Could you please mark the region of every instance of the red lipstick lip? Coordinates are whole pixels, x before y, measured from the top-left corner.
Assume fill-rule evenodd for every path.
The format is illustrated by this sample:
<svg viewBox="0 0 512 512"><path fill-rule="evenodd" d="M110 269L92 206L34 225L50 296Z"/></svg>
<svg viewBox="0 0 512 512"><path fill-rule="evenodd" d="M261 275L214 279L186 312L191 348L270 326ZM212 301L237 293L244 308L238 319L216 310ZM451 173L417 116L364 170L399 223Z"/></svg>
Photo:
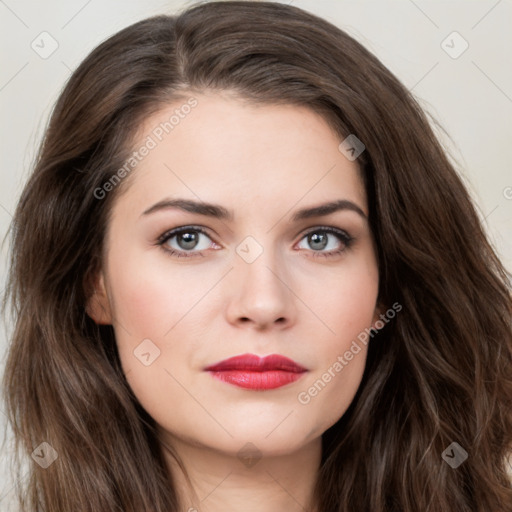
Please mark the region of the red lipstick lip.
<svg viewBox="0 0 512 512"><path fill-rule="evenodd" d="M213 365L206 367L204 371L215 371L213 372L232 371L263 372L272 371L282 371L294 373L302 373L308 370L287 357L276 354L272 354L263 358L253 354L244 354L229 358Z"/></svg>
<svg viewBox="0 0 512 512"><path fill-rule="evenodd" d="M212 377L223 382L239 387L255 391L265 391L279 388L286 385L294 382L301 378L308 370L292 360L283 356L277 354L273 354L262 358L253 354L243 354L225 360L205 368L210 373Z"/></svg>

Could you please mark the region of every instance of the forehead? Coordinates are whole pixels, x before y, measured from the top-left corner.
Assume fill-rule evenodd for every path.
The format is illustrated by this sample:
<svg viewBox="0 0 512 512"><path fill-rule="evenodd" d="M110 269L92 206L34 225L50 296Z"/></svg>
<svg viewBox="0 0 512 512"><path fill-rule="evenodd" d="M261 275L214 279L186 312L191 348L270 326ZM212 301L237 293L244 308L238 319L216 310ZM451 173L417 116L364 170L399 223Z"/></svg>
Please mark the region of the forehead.
<svg viewBox="0 0 512 512"><path fill-rule="evenodd" d="M262 216L261 204L286 207L303 200L310 203L326 200L345 199L356 201L366 210L366 197L357 162L348 160L338 148L341 140L322 117L307 107L291 105L252 104L240 99L220 94L192 94L165 106L145 119L133 146L139 155L126 192L119 201L141 210L162 198L176 196L223 204L234 210L247 208Z"/></svg>

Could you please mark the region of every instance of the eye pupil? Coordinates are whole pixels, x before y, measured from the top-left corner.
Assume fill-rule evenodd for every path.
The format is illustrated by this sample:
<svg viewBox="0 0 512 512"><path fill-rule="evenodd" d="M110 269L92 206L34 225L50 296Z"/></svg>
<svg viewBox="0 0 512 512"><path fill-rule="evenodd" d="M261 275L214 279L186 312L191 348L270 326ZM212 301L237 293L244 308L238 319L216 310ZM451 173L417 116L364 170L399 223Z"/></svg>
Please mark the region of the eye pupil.
<svg viewBox="0 0 512 512"><path fill-rule="evenodd" d="M326 246L328 241L327 238L327 234L325 233L320 234L318 233L313 233L308 236L309 241L311 245L314 249L322 249ZM320 245L315 245L315 244L319 244Z"/></svg>
<svg viewBox="0 0 512 512"><path fill-rule="evenodd" d="M197 243L199 234L195 232L185 232L177 235L177 241L181 248L186 249L193 249Z"/></svg>

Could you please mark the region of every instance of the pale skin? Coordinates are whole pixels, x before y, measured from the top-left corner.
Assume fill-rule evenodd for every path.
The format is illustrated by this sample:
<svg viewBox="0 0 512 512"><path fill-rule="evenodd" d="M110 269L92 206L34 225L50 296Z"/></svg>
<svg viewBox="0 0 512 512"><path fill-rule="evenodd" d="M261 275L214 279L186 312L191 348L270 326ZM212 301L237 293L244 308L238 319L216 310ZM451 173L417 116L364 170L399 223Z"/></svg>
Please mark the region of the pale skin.
<svg viewBox="0 0 512 512"><path fill-rule="evenodd" d="M116 199L107 233L104 266L95 281L95 293L88 303L88 314L98 323L113 325L125 377L141 404L156 421L168 466L177 482L182 509L215 512L234 510L260 512L316 510L311 498L321 456L321 435L345 413L359 387L366 362L366 346L305 405L297 396L315 384L365 328L373 327L383 309L377 303L379 277L375 246L368 220L367 198L356 161L350 161L337 149L341 141L321 116L302 106L250 105L225 93L194 94L198 105L139 162L124 194ZM285 355L309 370L299 380L273 390L259 391L244 389L215 379L203 368L221 360L244 353ZM222 219L173 207L142 213L161 201L178 198L219 205L233 213L233 219ZM357 206L294 221L295 212L340 199ZM179 100L148 118L136 147L184 101ZM188 229L197 242L176 235L158 246L157 239L171 229L200 225L207 234ZM145 352L160 355L146 366L134 353L145 339ZM190 485L166 448L171 446L185 466ZM239 455L251 450L254 445L260 460L250 464ZM321 229L332 227L354 238L351 243ZM324 246L307 237L311 231L328 241ZM165 249L177 250L183 257L165 253Z"/></svg>

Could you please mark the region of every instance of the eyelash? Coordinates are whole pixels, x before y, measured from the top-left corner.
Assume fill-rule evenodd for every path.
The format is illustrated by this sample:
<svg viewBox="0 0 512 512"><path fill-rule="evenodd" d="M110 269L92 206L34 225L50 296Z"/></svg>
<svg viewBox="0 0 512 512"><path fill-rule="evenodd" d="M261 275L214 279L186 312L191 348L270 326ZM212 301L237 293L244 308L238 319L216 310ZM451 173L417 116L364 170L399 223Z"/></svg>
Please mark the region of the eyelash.
<svg viewBox="0 0 512 512"><path fill-rule="evenodd" d="M156 244L168 255L172 257L185 258L200 256L205 257L201 251L178 251L174 249L163 246L172 238L183 233L196 232L206 235L209 238L211 238L205 230L199 226L194 226L185 226L168 231L162 234L157 240ZM349 249L355 240L354 238L344 231L333 227L323 226L319 226L309 230L303 234L301 240L314 233L327 233L335 235L344 245L342 248L327 252L317 251L312 250L313 257L323 257L328 258L337 256Z"/></svg>

